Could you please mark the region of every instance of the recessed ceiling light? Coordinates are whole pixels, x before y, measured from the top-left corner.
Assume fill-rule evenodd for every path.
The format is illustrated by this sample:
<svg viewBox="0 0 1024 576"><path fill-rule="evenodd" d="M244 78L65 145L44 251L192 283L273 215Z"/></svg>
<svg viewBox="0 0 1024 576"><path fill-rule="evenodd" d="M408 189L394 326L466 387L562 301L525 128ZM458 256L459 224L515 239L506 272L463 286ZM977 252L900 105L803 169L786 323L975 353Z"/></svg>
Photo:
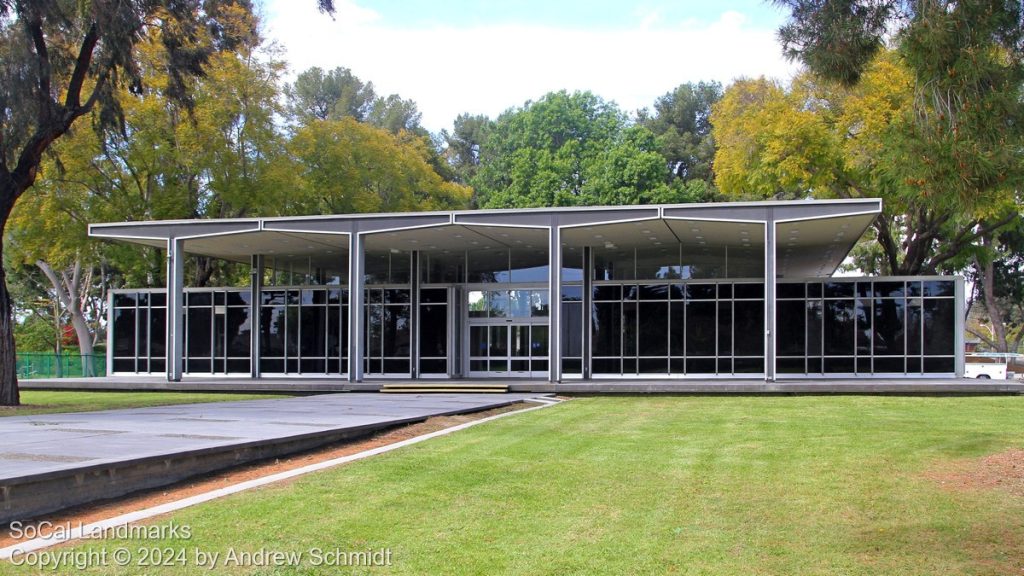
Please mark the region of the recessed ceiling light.
<svg viewBox="0 0 1024 576"><path fill-rule="evenodd" d="M593 235L595 239L600 239L604 238L604 236L600 234Z"/></svg>

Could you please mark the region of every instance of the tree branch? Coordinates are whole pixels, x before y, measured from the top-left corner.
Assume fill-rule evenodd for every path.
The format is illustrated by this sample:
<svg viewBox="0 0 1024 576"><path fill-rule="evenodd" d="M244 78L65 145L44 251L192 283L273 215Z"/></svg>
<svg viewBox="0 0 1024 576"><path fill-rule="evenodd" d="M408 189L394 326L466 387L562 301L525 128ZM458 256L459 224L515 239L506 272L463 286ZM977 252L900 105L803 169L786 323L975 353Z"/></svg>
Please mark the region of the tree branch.
<svg viewBox="0 0 1024 576"><path fill-rule="evenodd" d="M98 41L98 35L97 26L94 21L90 26L82 42L68 88L67 94L65 100L65 107L71 110L76 110L80 108L80 100L81 90L85 79L88 73L95 47Z"/></svg>
<svg viewBox="0 0 1024 576"><path fill-rule="evenodd" d="M971 232L967 234L962 233L952 242L946 244L946 248L941 252L937 253L931 258L930 263L931 267L935 268L940 264L957 256L964 246L980 237L991 233L1014 221L1019 216L1015 211L1011 211L1006 215L1000 219L983 226L980 226L977 230L971 231L973 227L965 228L964 232Z"/></svg>
<svg viewBox="0 0 1024 576"><path fill-rule="evenodd" d="M33 42L38 59L38 86L39 94L37 95L39 108L38 113L38 122L40 127L48 125L52 118L51 76L52 72L48 51L43 33L41 16L37 14L26 22L26 28Z"/></svg>

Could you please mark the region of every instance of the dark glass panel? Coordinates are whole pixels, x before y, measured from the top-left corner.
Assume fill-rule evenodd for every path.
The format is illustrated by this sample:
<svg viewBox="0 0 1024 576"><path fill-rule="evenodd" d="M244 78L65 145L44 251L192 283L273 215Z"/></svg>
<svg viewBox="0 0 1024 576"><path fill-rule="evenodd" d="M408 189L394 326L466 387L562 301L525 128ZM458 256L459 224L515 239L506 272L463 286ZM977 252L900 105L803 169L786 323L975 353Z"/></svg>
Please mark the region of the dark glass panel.
<svg viewBox="0 0 1024 576"><path fill-rule="evenodd" d="M621 346L622 325L621 312L621 304L617 302L598 302L593 305L594 310L592 322L593 356L618 356L622 355Z"/></svg>
<svg viewBox="0 0 1024 576"><path fill-rule="evenodd" d="M637 374L637 360L634 356L633 358L624 358L622 363L623 365L623 374Z"/></svg>
<svg viewBox="0 0 1024 576"><path fill-rule="evenodd" d="M825 298L852 298L854 295L854 282L824 282L824 294Z"/></svg>
<svg viewBox="0 0 1024 576"><path fill-rule="evenodd" d="M776 288L776 294L778 299L796 298L801 299L805 298L805 285L802 283L777 283Z"/></svg>
<svg viewBox="0 0 1024 576"><path fill-rule="evenodd" d="M683 302L672 302L670 305L670 354L673 356L685 356L685 318L686 304Z"/></svg>
<svg viewBox="0 0 1024 576"><path fill-rule="evenodd" d="M610 250L602 247L595 247L593 251L594 265L594 280L630 280L635 279L635 255L633 249L614 249Z"/></svg>
<svg viewBox="0 0 1024 576"><path fill-rule="evenodd" d="M139 292L138 295L138 303L140 307L146 307L149 305L150 295L148 292Z"/></svg>
<svg viewBox="0 0 1024 576"><path fill-rule="evenodd" d="M899 281L876 281L874 284L874 288L876 296L885 298L894 297L901 297L905 296L905 287L903 282Z"/></svg>
<svg viewBox="0 0 1024 576"><path fill-rule="evenodd" d="M582 374L582 362L580 359L570 358L562 358L562 371L566 374Z"/></svg>
<svg viewBox="0 0 1024 576"><path fill-rule="evenodd" d="M639 287L636 285L630 285L628 286L623 286L623 300L639 300Z"/></svg>
<svg viewBox="0 0 1024 576"><path fill-rule="evenodd" d="M584 278L583 273L584 267L583 250L572 247L562 249L562 282L582 282Z"/></svg>
<svg viewBox="0 0 1024 576"><path fill-rule="evenodd" d="M824 358L824 369L825 373L854 373L854 358Z"/></svg>
<svg viewBox="0 0 1024 576"><path fill-rule="evenodd" d="M420 307L420 356L433 356L442 357L447 356L447 339L448 329L446 305L425 305Z"/></svg>
<svg viewBox="0 0 1024 576"><path fill-rule="evenodd" d="M371 357L379 357L382 352L382 343L384 320L384 306L380 305L372 305L367 307L366 312L366 327L365 332L367 340L366 345L366 354Z"/></svg>
<svg viewBox="0 0 1024 576"><path fill-rule="evenodd" d="M731 299L733 294L733 286L730 284L719 284L718 289L719 299Z"/></svg>
<svg viewBox="0 0 1024 576"><path fill-rule="evenodd" d="M345 369L344 367L344 363L340 361L336 358L328 358L327 363L328 364L327 368L329 373L336 374L343 373Z"/></svg>
<svg viewBox="0 0 1024 576"><path fill-rule="evenodd" d="M823 292L822 288L822 284L818 282L807 283L807 294L808 298L821 298Z"/></svg>
<svg viewBox="0 0 1024 576"><path fill-rule="evenodd" d="M251 303L251 291L230 291L225 294L227 299L226 304L229 306L249 306Z"/></svg>
<svg viewBox="0 0 1024 576"><path fill-rule="evenodd" d="M858 298L871 298L875 295L872 289L872 283L869 281L857 281L856 284L856 294Z"/></svg>
<svg viewBox="0 0 1024 576"><path fill-rule="evenodd" d="M764 308L763 301L735 301L734 306L734 356L763 356L764 350ZM739 372L738 365L736 371Z"/></svg>
<svg viewBox="0 0 1024 576"><path fill-rule="evenodd" d="M805 373L805 362L804 358L778 358L776 364L777 372L787 374L800 374Z"/></svg>
<svg viewBox="0 0 1024 576"><path fill-rule="evenodd" d="M614 301L621 300L621 287L616 285L602 285L593 287L593 299L596 301L612 300Z"/></svg>
<svg viewBox="0 0 1024 576"><path fill-rule="evenodd" d="M508 326L489 326L489 355L492 357L504 357L508 356Z"/></svg>
<svg viewBox="0 0 1024 576"><path fill-rule="evenodd" d="M778 337L777 346L777 352L779 356L804 356L806 352L806 303L802 299L792 301L777 301L777 315L776 324Z"/></svg>
<svg viewBox="0 0 1024 576"><path fill-rule="evenodd" d="M285 337L285 355L288 357L297 357L298 351L300 328L299 307L295 306L286 306L287 319Z"/></svg>
<svg viewBox="0 0 1024 576"><path fill-rule="evenodd" d="M185 363L185 372L190 373L208 373L212 372L212 363L210 358L189 358Z"/></svg>
<svg viewBox="0 0 1024 576"><path fill-rule="evenodd" d="M225 355L226 342L225 325L226 314L220 313L214 313L212 326L214 331L213 338L213 357L216 359L223 359ZM216 372L224 371L222 363L215 363L214 370ZM217 308L222 311L226 310L222 305Z"/></svg>
<svg viewBox="0 0 1024 576"><path fill-rule="evenodd" d="M578 302L570 302L562 305L561 333L562 341L562 355L572 357L582 357L583 317L583 310L582 303Z"/></svg>
<svg viewBox="0 0 1024 576"><path fill-rule="evenodd" d="M397 253L390 252L390 273L389 282L395 284L409 284L411 276L411 253L407 251L401 251ZM400 372L409 372L408 367Z"/></svg>
<svg viewBox="0 0 1024 576"><path fill-rule="evenodd" d="M348 354L349 338L349 306L341 306L340 317L341 338L340 349L342 358L347 358Z"/></svg>
<svg viewBox="0 0 1024 576"><path fill-rule="evenodd" d="M151 308L149 320L150 321L149 334L149 353L151 357L163 357L165 353L166 329L166 309L162 308Z"/></svg>
<svg viewBox="0 0 1024 576"><path fill-rule="evenodd" d="M483 372L487 370L487 360L470 360L470 370L474 372Z"/></svg>
<svg viewBox="0 0 1024 576"><path fill-rule="evenodd" d="M302 373L309 374L321 374L326 373L326 361L323 359L317 359L303 358L300 363L300 369Z"/></svg>
<svg viewBox="0 0 1024 576"><path fill-rule="evenodd" d="M225 317L226 329L227 351L227 356L240 357L247 357L250 355L251 337L251 328L249 320L249 308L241 307L239 308L229 308Z"/></svg>
<svg viewBox="0 0 1024 576"><path fill-rule="evenodd" d="M166 306L166 292L161 291L159 292L154 292L150 293L150 302L151 306Z"/></svg>
<svg viewBox="0 0 1024 576"><path fill-rule="evenodd" d="M135 364L135 358L125 359L115 358L113 362L113 372L135 372L136 369Z"/></svg>
<svg viewBox="0 0 1024 576"><path fill-rule="evenodd" d="M468 253L468 283L483 283L508 282L510 278L509 271L508 250L485 250L483 251L472 251Z"/></svg>
<svg viewBox="0 0 1024 576"><path fill-rule="evenodd" d="M637 260L636 269L637 279L665 279L680 278L681 274L678 245L667 247L661 247L655 246L639 248L637 252Z"/></svg>
<svg viewBox="0 0 1024 576"><path fill-rule="evenodd" d="M186 307L210 306L212 303L212 296L210 292L187 292Z"/></svg>
<svg viewBox="0 0 1024 576"><path fill-rule="evenodd" d="M595 374L621 374L621 359L617 358L606 359L600 358L594 358L592 361L592 372Z"/></svg>
<svg viewBox="0 0 1024 576"><path fill-rule="evenodd" d="M262 303L263 306L272 306L283 305L285 302L285 290L266 290L261 293Z"/></svg>
<svg viewBox="0 0 1024 576"><path fill-rule="evenodd" d="M301 291L301 303L303 306L312 305L321 305L326 304L326 290L317 290L305 289Z"/></svg>
<svg viewBox="0 0 1024 576"><path fill-rule="evenodd" d="M729 301L721 301L717 303L718 309L718 321L717 325L718 351L718 356L727 356L732 354L733 348L733 309L732 311L733 303Z"/></svg>
<svg viewBox="0 0 1024 576"><path fill-rule="evenodd" d="M823 372L822 359L817 357L807 358L807 369L808 373L814 373L819 374Z"/></svg>
<svg viewBox="0 0 1024 576"><path fill-rule="evenodd" d="M905 349L904 342L905 337L904 326L905 300L901 299L876 299L874 303L874 318L873 349L875 355L902 355ZM899 372L903 372L901 367Z"/></svg>
<svg viewBox="0 0 1024 576"><path fill-rule="evenodd" d="M880 357L876 356L874 359L874 373L904 373L904 358L902 357L895 358L887 357Z"/></svg>
<svg viewBox="0 0 1024 576"><path fill-rule="evenodd" d="M865 358L861 357L857 359L857 372L860 374L868 374L872 373L871 358Z"/></svg>
<svg viewBox="0 0 1024 576"><path fill-rule="evenodd" d="M213 293L214 305L221 306L225 305L225 293L219 290Z"/></svg>
<svg viewBox="0 0 1024 576"><path fill-rule="evenodd" d="M954 358L950 357L945 358L933 357L926 357L924 360L924 366L923 371L926 373L951 373L955 371L955 365Z"/></svg>
<svg viewBox="0 0 1024 576"><path fill-rule="evenodd" d="M378 358L370 358L366 364L365 372L373 374L379 374L383 373L383 363L382 359Z"/></svg>
<svg viewBox="0 0 1024 576"><path fill-rule="evenodd" d="M385 358L383 361L383 373L394 374L408 374L410 371L410 363L408 358L400 359L389 359Z"/></svg>
<svg viewBox="0 0 1024 576"><path fill-rule="evenodd" d="M136 311L133 307L123 309L114 309L114 316L113 337L114 345L114 357L132 357L136 356ZM134 371L134 367L130 371Z"/></svg>
<svg viewBox="0 0 1024 576"><path fill-rule="evenodd" d="M295 306L299 305L299 301L300 293L298 290L286 290L286 304Z"/></svg>
<svg viewBox="0 0 1024 576"><path fill-rule="evenodd" d="M406 304L410 302L411 298L411 291L407 289L386 289L384 292L384 302L388 304Z"/></svg>
<svg viewBox="0 0 1024 576"><path fill-rule="evenodd" d="M442 288L438 289L432 289L429 288L425 289L421 289L419 294L420 302L423 303L439 303L443 304L447 303L447 289Z"/></svg>
<svg viewBox="0 0 1024 576"><path fill-rule="evenodd" d="M641 358L639 361L638 370L640 374L657 374L664 375L668 373L668 358Z"/></svg>
<svg viewBox="0 0 1024 576"><path fill-rule="evenodd" d="M447 371L447 363L445 359L420 359L420 372L423 374L445 374Z"/></svg>
<svg viewBox="0 0 1024 576"><path fill-rule="evenodd" d="M364 277L366 285L387 283L389 275L389 256L387 252L370 251L366 251L364 259Z"/></svg>
<svg viewBox="0 0 1024 576"><path fill-rule="evenodd" d="M764 362L763 358L734 358L734 373L738 374L759 373L764 373Z"/></svg>
<svg viewBox="0 0 1024 576"><path fill-rule="evenodd" d="M333 289L327 291L327 301L329 305L336 305L340 303L341 299L341 293L344 291Z"/></svg>
<svg viewBox="0 0 1024 576"><path fill-rule="evenodd" d="M325 307L317 306L301 307L301 324L302 322L300 353L302 357L323 357L326 353L327 321L327 311Z"/></svg>
<svg viewBox="0 0 1024 576"><path fill-rule="evenodd" d="M667 300L669 297L668 285L640 285L640 300Z"/></svg>
<svg viewBox="0 0 1024 576"><path fill-rule="evenodd" d="M921 357L909 357L906 359L907 373L921 373Z"/></svg>
<svg viewBox="0 0 1024 576"><path fill-rule="evenodd" d="M686 305L686 356L714 356L716 352L716 302L688 301Z"/></svg>
<svg viewBox="0 0 1024 576"><path fill-rule="evenodd" d="M137 293L131 292L133 293L116 293L113 297L113 303L115 307L135 307L138 297ZM133 364L130 371L134 371L134 364Z"/></svg>
<svg viewBox="0 0 1024 576"><path fill-rule="evenodd" d="M716 372L717 366L717 361L713 358L686 358L686 373L691 374L712 374Z"/></svg>
<svg viewBox="0 0 1024 576"><path fill-rule="evenodd" d="M637 312L637 302L625 302L622 307L623 313L623 356L637 356L638 333Z"/></svg>
<svg viewBox="0 0 1024 576"><path fill-rule="evenodd" d="M420 258L421 274L422 281L426 283L460 283L465 281L464 275L465 259L464 253L449 254L421 252Z"/></svg>
<svg viewBox="0 0 1024 576"><path fill-rule="evenodd" d="M924 332L927 336L924 342L924 355L954 355L956 332L955 301L951 299L925 299L923 307Z"/></svg>
<svg viewBox="0 0 1024 576"><path fill-rule="evenodd" d="M858 299L855 304L856 332L856 346L858 355L870 355L872 351L872 323L871 300L862 299Z"/></svg>
<svg viewBox="0 0 1024 576"><path fill-rule="evenodd" d="M382 350L385 357L408 357L410 353L410 306L385 306L384 319L383 346Z"/></svg>
<svg viewBox="0 0 1024 576"><path fill-rule="evenodd" d="M739 299L763 299L764 295L764 285L761 283L739 283L734 285L734 298Z"/></svg>
<svg viewBox="0 0 1024 576"><path fill-rule="evenodd" d="M541 360L535 360L537 359L531 361L532 370L536 372L546 372L549 368L549 364L547 359Z"/></svg>
<svg viewBox="0 0 1024 576"><path fill-rule="evenodd" d="M823 352L822 329L822 303L819 301L807 301L807 354L810 356L820 356Z"/></svg>
<svg viewBox="0 0 1024 576"><path fill-rule="evenodd" d="M732 358L719 358L717 361L718 374L731 374L733 371L732 362Z"/></svg>
<svg viewBox="0 0 1024 576"><path fill-rule="evenodd" d="M687 298L694 300L699 300L716 299L716 286L712 284L690 284L686 286Z"/></svg>
<svg viewBox="0 0 1024 576"><path fill-rule="evenodd" d="M528 357L530 354L530 325L514 325L509 327L511 340L510 347L510 355L514 357Z"/></svg>
<svg viewBox="0 0 1024 576"><path fill-rule="evenodd" d="M906 339L907 351L907 356L921 355L922 337L921 327L922 321L922 300L919 298L908 300L906 322L907 341ZM910 370L908 364L908 372ZM914 371L920 371L919 369Z"/></svg>
<svg viewBox="0 0 1024 576"><path fill-rule="evenodd" d="M367 289L364 295L366 304L379 304L383 303L383 295L384 293L382 289Z"/></svg>
<svg viewBox="0 0 1024 576"><path fill-rule="evenodd" d="M210 308L189 308L187 312L187 319L188 325L186 331L188 338L187 355L190 357L210 357L212 352L211 339L212 320L213 316ZM209 371L208 366L206 371Z"/></svg>
<svg viewBox="0 0 1024 576"><path fill-rule="evenodd" d="M489 364L489 370L496 372L503 372L508 371L508 361L505 357L500 359L494 359L490 360Z"/></svg>
<svg viewBox="0 0 1024 576"><path fill-rule="evenodd" d="M250 359L228 359L226 363L226 372L235 374L240 373L250 373Z"/></svg>
<svg viewBox="0 0 1024 576"><path fill-rule="evenodd" d="M686 370L685 359L681 358L670 358L669 364L670 374L677 374L681 375L686 374Z"/></svg>
<svg viewBox="0 0 1024 576"><path fill-rule="evenodd" d="M923 287L923 295L926 297L951 297L955 296L955 282L952 280L937 280L933 281L925 281L922 283Z"/></svg>
<svg viewBox="0 0 1024 576"><path fill-rule="evenodd" d="M831 300L825 302L823 318L824 324L824 342L826 355L854 355L855 308L853 300Z"/></svg>
<svg viewBox="0 0 1024 576"><path fill-rule="evenodd" d="M576 286L562 286L562 301L582 301L583 286L574 285Z"/></svg>
<svg viewBox="0 0 1024 576"><path fill-rule="evenodd" d="M161 358L162 359L150 359L150 372L165 372L166 368L165 360Z"/></svg>
<svg viewBox="0 0 1024 576"><path fill-rule="evenodd" d="M481 357L487 356L488 349L487 336L487 326L470 326L470 356Z"/></svg>
<svg viewBox="0 0 1024 576"><path fill-rule="evenodd" d="M260 361L260 369L262 373L282 373L284 370L284 361L280 359L274 359L262 358Z"/></svg>
<svg viewBox="0 0 1024 576"><path fill-rule="evenodd" d="M674 284L669 286L670 298L674 300L680 300L684 299L685 295L684 285L678 284Z"/></svg>
<svg viewBox="0 0 1024 576"><path fill-rule="evenodd" d="M529 371L530 367L530 360L522 360L514 359L510 361L510 371L515 372L525 372Z"/></svg>
<svg viewBox="0 0 1024 576"><path fill-rule="evenodd" d="M640 302L639 307L639 356L668 356L669 329L669 304L665 302Z"/></svg>
<svg viewBox="0 0 1024 576"><path fill-rule="evenodd" d="M917 297L922 296L922 289L920 281L908 281L907 284L907 295Z"/></svg>
<svg viewBox="0 0 1024 576"><path fill-rule="evenodd" d="M335 358L339 357L339 343L341 330L347 330L347 326L341 325L339 307L335 306L329 306L327 310L327 356Z"/></svg>
<svg viewBox="0 0 1024 576"><path fill-rule="evenodd" d="M260 339L261 351L261 356L284 356L285 309L282 305L261 309L261 335Z"/></svg>

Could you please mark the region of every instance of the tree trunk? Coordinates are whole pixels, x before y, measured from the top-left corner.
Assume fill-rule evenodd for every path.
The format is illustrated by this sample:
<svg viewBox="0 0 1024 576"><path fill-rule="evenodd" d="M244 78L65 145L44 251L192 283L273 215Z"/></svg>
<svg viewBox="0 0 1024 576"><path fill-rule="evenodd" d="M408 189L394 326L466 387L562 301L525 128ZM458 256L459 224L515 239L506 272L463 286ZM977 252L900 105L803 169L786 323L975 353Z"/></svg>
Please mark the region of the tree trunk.
<svg viewBox="0 0 1024 576"><path fill-rule="evenodd" d="M1011 351L1008 345L1004 315L1001 305L995 295L995 281L994 262L990 259L982 265L976 257L975 261L981 281L984 306L989 317L996 346L996 352L1006 353ZM991 235L985 235L983 239L983 244L986 248L991 249L992 241Z"/></svg>
<svg viewBox="0 0 1024 576"><path fill-rule="evenodd" d="M65 271L59 277L47 262L38 259L36 263L50 281L60 302L68 313L78 341L82 368L83 376L88 377L95 375L92 365L93 341L91 333L81 305L84 290L88 290L89 286L83 286L81 275L81 261L76 259L71 276Z"/></svg>
<svg viewBox="0 0 1024 576"><path fill-rule="evenodd" d="M20 404L20 398L17 378L16 355L13 326L13 313L10 296L6 282L6 273L4 267L0 264L0 405L7 406L16 406ZM2 234L7 218L7 214L3 214L0 218L0 234ZM2 236L0 236L0 262L2 262Z"/></svg>

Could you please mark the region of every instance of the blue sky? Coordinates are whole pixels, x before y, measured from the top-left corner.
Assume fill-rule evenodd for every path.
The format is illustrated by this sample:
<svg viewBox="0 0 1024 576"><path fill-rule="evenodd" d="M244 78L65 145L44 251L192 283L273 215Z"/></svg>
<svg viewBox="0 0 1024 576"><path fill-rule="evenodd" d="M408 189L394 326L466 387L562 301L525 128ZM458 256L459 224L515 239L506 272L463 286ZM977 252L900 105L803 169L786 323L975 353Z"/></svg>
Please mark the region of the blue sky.
<svg viewBox="0 0 1024 576"><path fill-rule="evenodd" d="M325 69L346 66L364 81L372 81L379 95L395 93L418 102L425 127L435 132L448 127L459 113L487 114L492 117L555 90L590 90L629 111L651 106L655 99L682 83L713 79L726 84L738 77L767 76L787 80L797 68L782 57L775 33L785 14L767 2L749 0L660 2L656 1L622 2L603 0L532 0L493 2L478 0L432 1L336 0L337 13L333 19L317 13L314 0L263 0L266 34L282 48L291 76L314 65Z"/></svg>

